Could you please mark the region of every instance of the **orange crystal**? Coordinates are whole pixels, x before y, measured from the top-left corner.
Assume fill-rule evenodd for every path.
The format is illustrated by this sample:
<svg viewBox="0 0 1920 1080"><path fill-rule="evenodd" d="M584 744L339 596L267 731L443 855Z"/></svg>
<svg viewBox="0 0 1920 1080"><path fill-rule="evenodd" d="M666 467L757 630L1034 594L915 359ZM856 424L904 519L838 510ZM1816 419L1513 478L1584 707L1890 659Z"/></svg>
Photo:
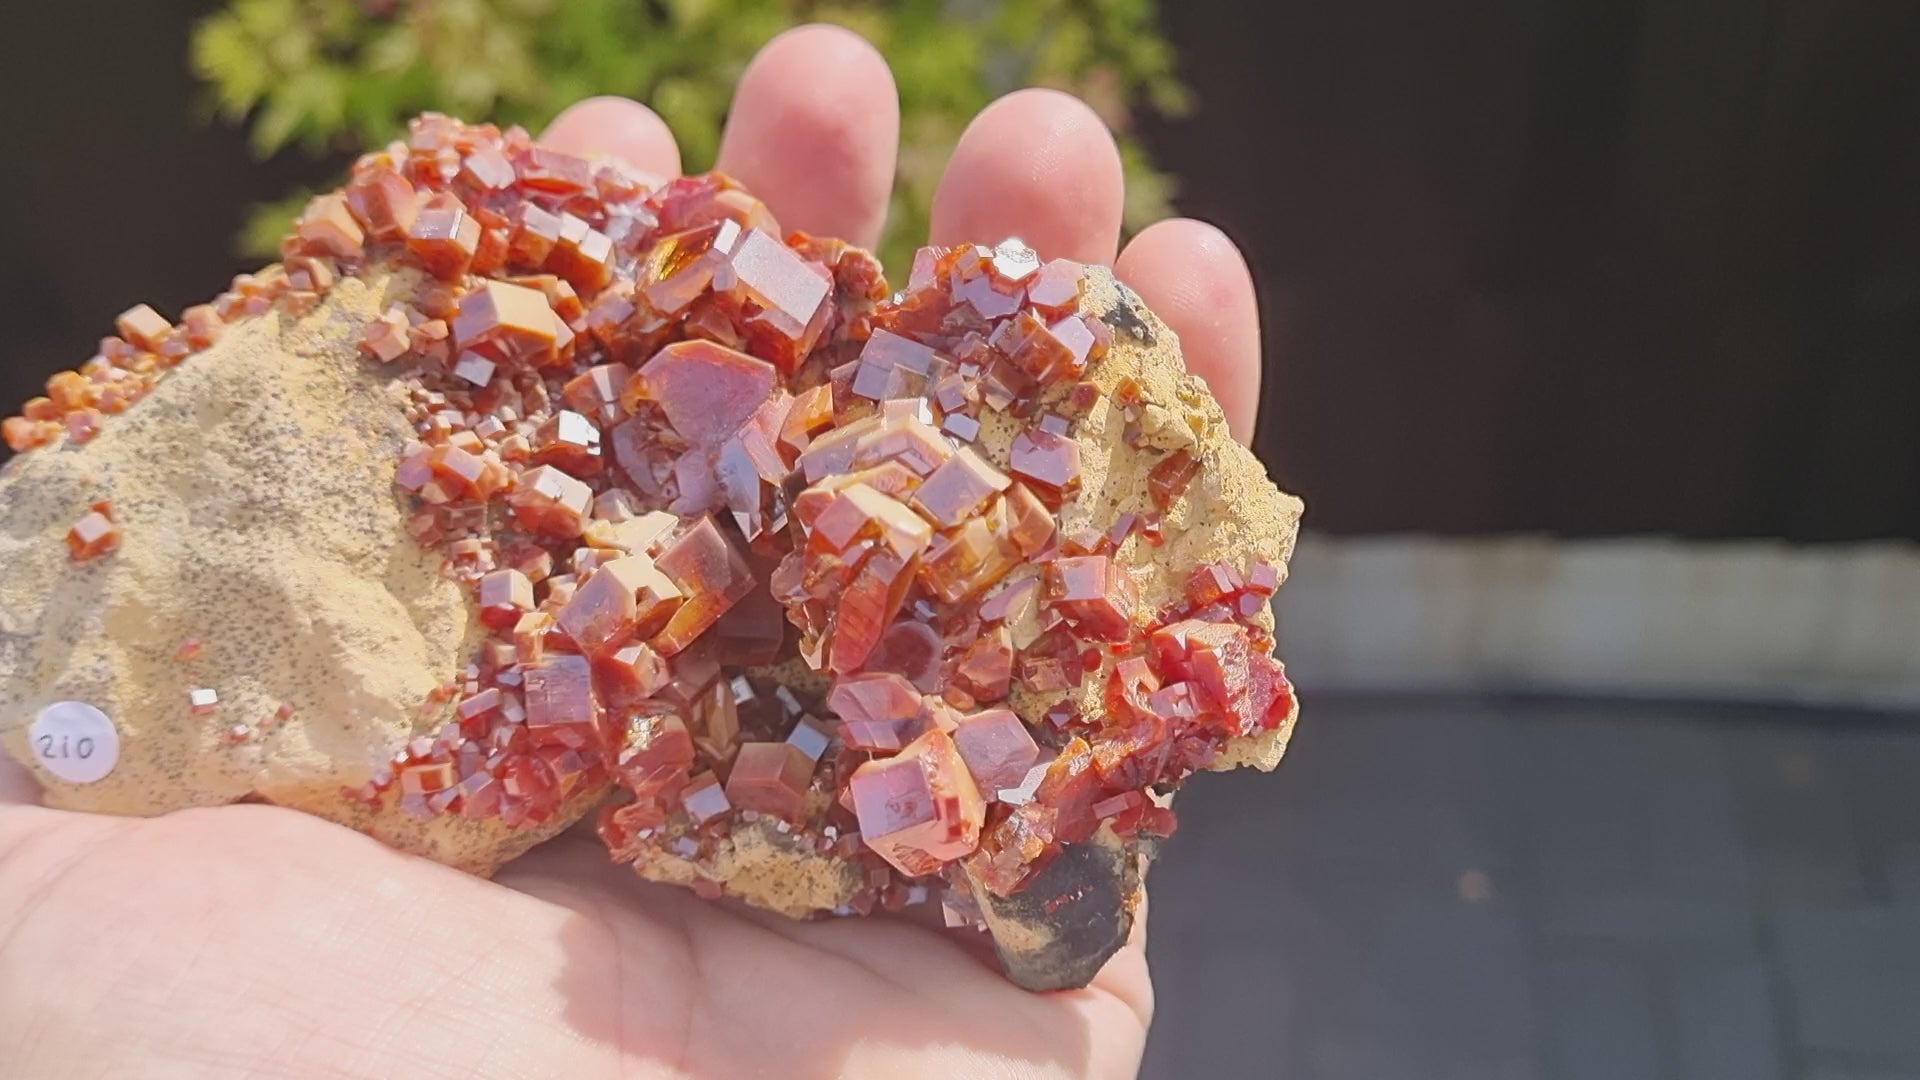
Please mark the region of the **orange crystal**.
<svg viewBox="0 0 1920 1080"><path fill-rule="evenodd" d="M349 209L345 195L340 193L318 195L309 202L297 224L291 242L294 253L349 258L360 256L365 238L364 231Z"/></svg>
<svg viewBox="0 0 1920 1080"><path fill-rule="evenodd" d="M986 806L950 735L935 729L922 735L893 758L867 762L854 772L848 783L863 843L905 875L912 877L935 873L946 863L968 856L978 845Z"/></svg>
<svg viewBox="0 0 1920 1080"><path fill-rule="evenodd" d="M120 539L119 531L111 515L111 505L99 503L75 523L66 536L71 558L76 562L83 562L116 549Z"/></svg>
<svg viewBox="0 0 1920 1080"><path fill-rule="evenodd" d="M508 361L538 364L553 356L559 323L545 295L533 289L500 281L488 280L463 297L451 325L452 339L457 348L487 347Z"/></svg>
<svg viewBox="0 0 1920 1080"><path fill-rule="evenodd" d="M815 761L799 748L784 742L750 742L741 746L726 782L725 788L728 799L737 808L770 814L794 823L803 820L807 793L815 768Z"/></svg>
<svg viewBox="0 0 1920 1080"><path fill-rule="evenodd" d="M448 192L431 197L418 211L407 233L407 249L419 266L442 280L457 280L466 274L480 245L481 226L457 197Z"/></svg>

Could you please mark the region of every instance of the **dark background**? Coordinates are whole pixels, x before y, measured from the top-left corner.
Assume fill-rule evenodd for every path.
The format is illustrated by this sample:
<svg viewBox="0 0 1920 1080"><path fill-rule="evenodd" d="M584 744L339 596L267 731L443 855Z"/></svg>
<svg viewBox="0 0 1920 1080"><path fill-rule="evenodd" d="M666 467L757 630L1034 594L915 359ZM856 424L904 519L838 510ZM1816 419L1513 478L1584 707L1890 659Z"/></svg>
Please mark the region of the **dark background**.
<svg viewBox="0 0 1920 1080"><path fill-rule="evenodd" d="M1310 500L1310 524L1324 531L1640 533L1817 540L1920 536L1920 40L1920 6L1903 0L1356 0L1339 4L1164 1L1165 22L1202 104L1195 118L1148 133L1184 182L1183 210L1222 223L1246 246L1263 293L1270 360L1260 448L1281 479ZM263 165L250 161L239 131L194 123L195 96L185 63L188 26L211 0L11 4L0 52L1 311L7 326L0 399L20 402L53 370L80 362L120 309L143 298L169 313L213 295L245 264L229 251L246 206L338 168L291 154Z"/></svg>

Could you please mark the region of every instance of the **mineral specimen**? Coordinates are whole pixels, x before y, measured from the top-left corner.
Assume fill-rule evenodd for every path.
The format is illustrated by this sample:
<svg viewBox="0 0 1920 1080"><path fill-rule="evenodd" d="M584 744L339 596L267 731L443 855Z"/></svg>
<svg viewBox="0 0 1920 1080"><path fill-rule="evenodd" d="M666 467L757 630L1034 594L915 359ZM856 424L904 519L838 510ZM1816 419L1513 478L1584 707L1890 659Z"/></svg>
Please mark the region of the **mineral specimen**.
<svg viewBox="0 0 1920 1080"><path fill-rule="evenodd" d="M251 798L313 812L454 865L483 873L591 812L613 857L644 875L793 914L859 914L938 899L953 920L991 929L1011 976L1032 988L1081 985L1127 937L1146 857L1175 828L1170 793L1194 771L1276 763L1296 714L1267 611L1290 554L1300 505L1268 483L1158 320L1106 270L1041 257L1018 242L922 249L903 291L890 296L874 257L839 242L783 231L765 206L717 173L663 183L537 146L524 133L425 115L404 141L360 160L345 190L313 199L273 265L171 323L145 304L129 310L80 371L61 373L0 432L18 456L1 472L0 741L41 776L52 804L136 815ZM109 719L119 758L80 780L36 754L29 728L80 703Z"/></svg>

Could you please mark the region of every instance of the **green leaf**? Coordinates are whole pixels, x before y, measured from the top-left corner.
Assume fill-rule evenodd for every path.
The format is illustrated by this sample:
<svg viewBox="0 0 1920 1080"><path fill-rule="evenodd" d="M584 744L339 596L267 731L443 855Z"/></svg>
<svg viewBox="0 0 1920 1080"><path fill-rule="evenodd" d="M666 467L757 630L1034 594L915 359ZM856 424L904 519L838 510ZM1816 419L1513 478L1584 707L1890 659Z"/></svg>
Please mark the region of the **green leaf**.
<svg viewBox="0 0 1920 1080"><path fill-rule="evenodd" d="M230 122L238 122L258 103L271 82L271 73L261 52L252 44L243 25L229 12L207 17L200 23L193 36L191 50L192 65L196 74L211 86L223 117Z"/></svg>
<svg viewBox="0 0 1920 1080"><path fill-rule="evenodd" d="M267 99L265 105L254 118L249 145L257 158L269 157L290 142L301 126L303 115L298 101L281 94L274 94Z"/></svg>
<svg viewBox="0 0 1920 1080"><path fill-rule="evenodd" d="M1143 146L1133 139L1124 139L1119 143L1126 179L1126 190L1123 207L1123 227L1128 236L1170 215L1173 209L1172 201L1178 189L1178 180L1172 175L1153 166Z"/></svg>
<svg viewBox="0 0 1920 1080"><path fill-rule="evenodd" d="M401 72L421 62L422 52L417 29L402 25L383 29L376 32L365 49L363 62L367 71L387 73Z"/></svg>
<svg viewBox="0 0 1920 1080"><path fill-rule="evenodd" d="M1123 133L1130 113L1145 109L1176 117L1191 108L1192 96L1176 75L1178 58L1159 31L1155 0L390 0L227 0L194 29L190 64L225 122L247 125L255 153L266 155L297 141L306 147L363 150L397 136L414 113L429 109L538 129L569 103L596 93L622 94L648 101L675 129L689 170L710 167L736 79L756 50L784 28L812 20L843 24L872 40L893 66L902 110L900 161L882 257L898 273L925 236L930 200L951 147L972 116L996 95L1024 85L1055 85L1087 93ZM1129 229L1166 213L1174 178L1156 168L1137 141L1122 137ZM305 198L303 194L257 212L248 228L249 251L269 253Z"/></svg>
<svg viewBox="0 0 1920 1080"><path fill-rule="evenodd" d="M256 205L250 208L247 219L236 241L236 253L248 257L263 259L278 258L281 240L290 232L293 223L316 192L302 188L274 202Z"/></svg>

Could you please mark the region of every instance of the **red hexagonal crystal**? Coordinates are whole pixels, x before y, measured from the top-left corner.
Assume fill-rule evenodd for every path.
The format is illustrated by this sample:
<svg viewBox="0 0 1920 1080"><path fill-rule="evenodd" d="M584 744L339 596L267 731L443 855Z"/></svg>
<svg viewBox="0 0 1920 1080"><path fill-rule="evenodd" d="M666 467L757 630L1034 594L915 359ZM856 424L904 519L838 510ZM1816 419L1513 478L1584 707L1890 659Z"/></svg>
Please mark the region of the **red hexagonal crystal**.
<svg viewBox="0 0 1920 1080"><path fill-rule="evenodd" d="M557 745L576 749L600 746L602 738L600 706L593 693L591 665L585 657L568 655L551 655L523 669L527 731L537 745Z"/></svg>
<svg viewBox="0 0 1920 1080"><path fill-rule="evenodd" d="M366 237L379 242L399 241L406 236L417 212L419 200L411 183L388 165L381 163L357 170L344 191L348 206L356 220L364 227Z"/></svg>
<svg viewBox="0 0 1920 1080"><path fill-rule="evenodd" d="M120 539L118 530L108 511L97 506L76 522L69 531L66 538L71 558L77 562L88 560L113 550L118 546Z"/></svg>
<svg viewBox="0 0 1920 1080"><path fill-rule="evenodd" d="M411 347L410 329L407 317L398 307L394 307L365 326L359 345L363 351L383 362L392 362L405 355Z"/></svg>
<svg viewBox="0 0 1920 1080"><path fill-rule="evenodd" d="M489 573L481 579L478 596L482 621L488 625L500 629L511 628L525 613L534 607L534 596L532 583L526 575L517 569L508 568Z"/></svg>
<svg viewBox="0 0 1920 1080"><path fill-rule="evenodd" d="M1076 489L1080 480L1079 448L1077 443L1067 436L1042 429L1031 429L1020 433L1011 445L1009 471L1017 478L1056 500Z"/></svg>
<svg viewBox="0 0 1920 1080"><path fill-rule="evenodd" d="M552 466L543 466L523 474L509 499L509 504L521 525L537 533L562 538L577 537L580 533L593 500L592 490L584 483Z"/></svg>
<svg viewBox="0 0 1920 1080"><path fill-rule="evenodd" d="M812 348L823 326L827 303L832 291L831 278L815 270L780 239L762 229L754 229L746 233L732 251L729 264L733 272L735 290L759 309L751 320L772 330L784 347L771 349L783 370L791 372Z"/></svg>
<svg viewBox="0 0 1920 1080"><path fill-rule="evenodd" d="M885 418L878 428L863 435L856 445L852 466L856 469L868 469L890 461L898 461L917 477L927 477L954 453L953 448L936 429L914 417Z"/></svg>
<svg viewBox="0 0 1920 1080"><path fill-rule="evenodd" d="M727 221L675 233L657 240L641 268L638 299L643 300L648 308L662 315L679 315L708 293L715 275L725 264L727 255L740 238L741 230L737 222Z"/></svg>
<svg viewBox="0 0 1920 1080"><path fill-rule="evenodd" d="M553 357L559 324L546 296L538 290L489 279L461 298L458 313L451 324L454 347L462 349L487 346L508 360L538 364Z"/></svg>
<svg viewBox="0 0 1920 1080"><path fill-rule="evenodd" d="M456 179L460 183L483 192L503 191L514 183L516 176L514 168L501 151L491 146L481 146L466 155L462 161Z"/></svg>
<svg viewBox="0 0 1920 1080"><path fill-rule="evenodd" d="M784 418L780 434L780 446L796 455L807 449L814 435L830 427L833 421L832 391L829 386L823 385L799 392Z"/></svg>
<svg viewBox="0 0 1920 1080"><path fill-rule="evenodd" d="M1051 543L1057 530L1057 522L1053 514L1033 491L1024 484L1014 483L1005 493L1005 516L1007 523L1007 535L1022 555L1029 557L1037 555Z"/></svg>
<svg viewBox="0 0 1920 1080"><path fill-rule="evenodd" d="M224 321L212 304L199 304L188 307L181 314L181 328L185 331L189 346L195 349L205 349L214 343L224 331Z"/></svg>
<svg viewBox="0 0 1920 1080"><path fill-rule="evenodd" d="M1113 641L1124 640L1130 630L1134 595L1133 584L1122 566L1106 555L1084 555L1057 559L1048 565L1048 597L1051 603L1070 619L1075 620L1082 632L1098 639Z"/></svg>
<svg viewBox="0 0 1920 1080"><path fill-rule="evenodd" d="M779 372L765 361L708 341L686 341L667 346L646 363L635 377L642 381L644 399L657 403L676 432L694 446L717 446L738 430L773 393Z"/></svg>
<svg viewBox="0 0 1920 1080"><path fill-rule="evenodd" d="M682 591L643 554L609 561L593 571L556 617L560 628L587 654L597 654L613 650L635 637L649 637L662 628L685 601Z"/></svg>
<svg viewBox="0 0 1920 1080"><path fill-rule="evenodd" d="M559 238L561 222L558 216L529 201L517 205L509 216L509 240L508 257L512 265L519 269L531 270L543 267Z"/></svg>
<svg viewBox="0 0 1920 1080"><path fill-rule="evenodd" d="M434 448L427 457L427 465L436 481L447 491L459 495L484 499L499 487L501 479L496 462L490 462L488 458L449 444Z"/></svg>
<svg viewBox="0 0 1920 1080"><path fill-rule="evenodd" d="M673 676L667 661L647 645L634 642L595 657L592 661L597 692L611 705L629 705L656 696L666 688Z"/></svg>
<svg viewBox="0 0 1920 1080"><path fill-rule="evenodd" d="M1019 618L1035 604L1040 584L1039 578L1028 576L1009 582L1007 587L994 594L981 606L980 615L983 622L996 622Z"/></svg>
<svg viewBox="0 0 1920 1080"><path fill-rule="evenodd" d="M172 329L171 325L148 304L139 304L121 313L115 320L117 332L134 346L150 351L157 351L165 337Z"/></svg>
<svg viewBox="0 0 1920 1080"><path fill-rule="evenodd" d="M480 245L481 226L459 199L450 193L441 193L430 198L420 207L407 233L407 250L419 266L442 280L457 280L467 272Z"/></svg>
<svg viewBox="0 0 1920 1080"><path fill-rule="evenodd" d="M877 673L842 677L836 680L826 699L828 708L845 722L904 723L917 716L921 707L922 695L910 682L900 675L889 673Z"/></svg>
<svg viewBox="0 0 1920 1080"><path fill-rule="evenodd" d="M723 536L710 517L704 517L664 547L655 564L687 597L650 643L663 655L672 656L682 651L754 588L754 575L741 553Z"/></svg>
<svg viewBox="0 0 1920 1080"><path fill-rule="evenodd" d="M848 785L863 842L903 874L917 877L937 872L944 864L969 855L978 845L985 804L952 739L944 731L934 730L922 734L896 757L864 763L851 775Z"/></svg>
<svg viewBox="0 0 1920 1080"><path fill-rule="evenodd" d="M1031 312L1022 312L1004 325L994 339L995 347L1008 356L1022 373L1043 385L1068 382L1079 377L1084 372L1093 342L1092 332L1076 317L1063 318L1051 325Z"/></svg>
<svg viewBox="0 0 1920 1080"><path fill-rule="evenodd" d="M1011 709L992 709L962 717L952 735L957 750L980 789L989 797L999 790L1017 787L1040 757L1041 751L1025 724Z"/></svg>
<svg viewBox="0 0 1920 1080"><path fill-rule="evenodd" d="M680 794L682 804L691 819L698 825L710 824L731 812L732 806L718 778L711 772L706 772L690 779Z"/></svg>
<svg viewBox="0 0 1920 1080"><path fill-rule="evenodd" d="M675 788L686 780L695 759L695 747L684 722L677 716L664 714L638 717L630 723L625 742L616 764L626 785L638 794L656 795Z"/></svg>
<svg viewBox="0 0 1920 1080"><path fill-rule="evenodd" d="M601 451L601 436L597 427L582 414L563 409L549 417L535 432L531 441L532 461L537 464L554 466L576 477L596 475L605 463Z"/></svg>
<svg viewBox="0 0 1920 1080"><path fill-rule="evenodd" d="M1056 259L1047 262L1027 284L1027 294L1029 301L1038 307L1047 309L1057 314L1064 314L1077 306L1083 289L1084 271L1082 266L1069 260Z"/></svg>
<svg viewBox="0 0 1920 1080"><path fill-rule="evenodd" d="M586 190L592 184L592 169L590 163L583 158L548 148L535 146L528 149L517 164L520 181L528 189L559 194L569 194Z"/></svg>
<svg viewBox="0 0 1920 1080"><path fill-rule="evenodd" d="M962 448L933 471L913 495L913 505L937 525L950 528L980 512L992 496L1008 488L1012 481L968 448Z"/></svg>
<svg viewBox="0 0 1920 1080"><path fill-rule="evenodd" d="M331 256L337 258L353 258L361 254L365 233L350 211L344 193L331 193L316 196L308 203L295 227L295 233L291 240L292 253Z"/></svg>
<svg viewBox="0 0 1920 1080"><path fill-rule="evenodd" d="M934 350L911 339L885 330L874 333L861 351L851 387L853 394L873 400L883 400L916 396L922 393L939 358Z"/></svg>
<svg viewBox="0 0 1920 1080"><path fill-rule="evenodd" d="M1213 718L1231 734L1250 734L1264 718L1264 709L1253 706L1253 652L1247 628L1235 624L1189 619L1160 628L1151 637L1151 655L1154 668L1167 680L1188 680L1205 695L1194 707L1199 715Z"/></svg>
<svg viewBox="0 0 1920 1080"><path fill-rule="evenodd" d="M803 819L807 795L816 762L800 749L787 742L749 742L741 746L728 777L725 788L729 800L735 807L769 814L797 823Z"/></svg>
<svg viewBox="0 0 1920 1080"><path fill-rule="evenodd" d="M614 254L611 239L582 219L569 213L562 213L559 234L546 260L545 268L566 281L578 292L590 295L606 287L612 279Z"/></svg>
<svg viewBox="0 0 1920 1080"><path fill-rule="evenodd" d="M625 414L621 402L622 394L632 375L631 369L622 363L596 365L566 382L564 395L568 403L576 410L603 424L617 423Z"/></svg>
<svg viewBox="0 0 1920 1080"><path fill-rule="evenodd" d="M997 531L982 518L974 517L940 535L924 556L919 569L920 579L931 594L946 602L957 603L985 592L1019 564L1020 552L1008 537Z"/></svg>
<svg viewBox="0 0 1920 1080"><path fill-rule="evenodd" d="M1148 481L1150 496L1156 508L1163 514L1179 499L1200 469L1201 461L1186 448L1177 450L1155 465L1149 473Z"/></svg>
<svg viewBox="0 0 1920 1080"><path fill-rule="evenodd" d="M1006 697L1010 690L1014 656L1010 635L1004 626L985 631L962 655L953 670L953 683L979 702L995 701Z"/></svg>
<svg viewBox="0 0 1920 1080"><path fill-rule="evenodd" d="M829 644L828 667L838 675L860 670L880 640L886 626L898 612L914 579L912 557L902 557L894 551L882 549L872 552L861 564L853 579L842 592L833 619L833 630Z"/></svg>

